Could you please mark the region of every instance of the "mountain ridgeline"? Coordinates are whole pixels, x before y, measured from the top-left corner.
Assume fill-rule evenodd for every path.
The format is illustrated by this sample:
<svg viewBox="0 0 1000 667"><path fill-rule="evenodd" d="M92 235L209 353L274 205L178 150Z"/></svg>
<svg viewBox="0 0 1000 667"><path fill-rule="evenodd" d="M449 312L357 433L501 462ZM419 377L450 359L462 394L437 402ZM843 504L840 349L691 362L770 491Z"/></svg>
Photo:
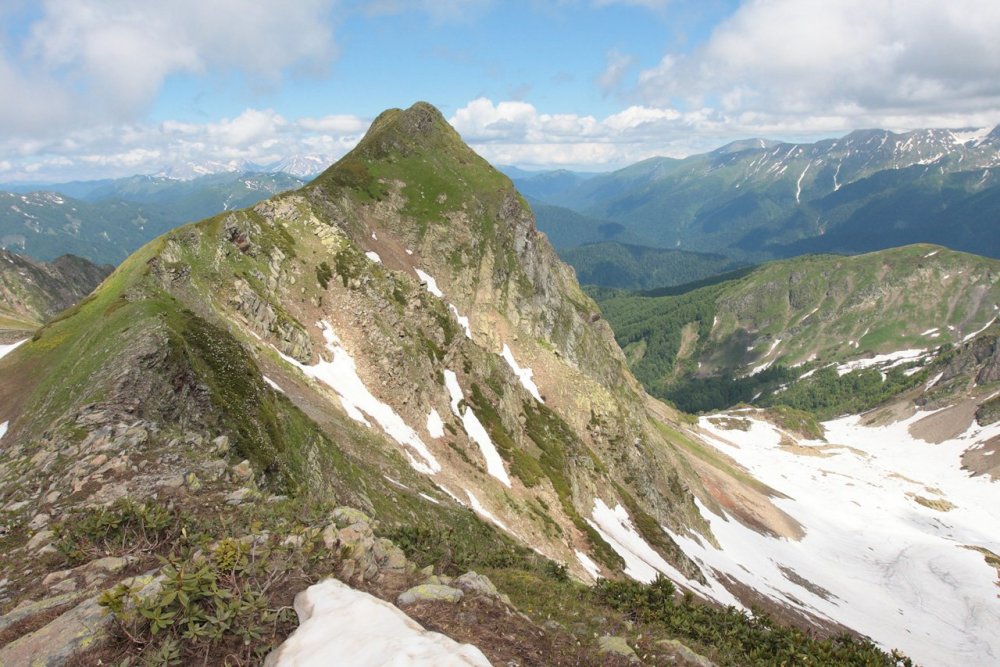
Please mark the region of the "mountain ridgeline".
<svg viewBox="0 0 1000 667"><path fill-rule="evenodd" d="M1000 258L1000 248L992 231L1000 214L1000 184L998 180L1000 130L959 131L927 129L899 134L882 130L857 131L840 138L803 145L762 140L736 142L710 152L681 159L653 158L617 171L574 182L563 179L565 190L546 190L540 198L545 204L568 207L588 217L621 224L620 233L643 239L644 245L723 254L736 261L757 262L809 253L860 253L917 243L931 243Z"/></svg>
<svg viewBox="0 0 1000 667"><path fill-rule="evenodd" d="M145 243L179 225L213 215L219 211L249 206L273 194L303 186L305 181L285 173L262 173L231 172L205 175L189 180L152 176L136 176L119 179L61 184L15 192L0 192L0 247L46 261L66 253L71 253L94 262L117 264Z"/></svg>

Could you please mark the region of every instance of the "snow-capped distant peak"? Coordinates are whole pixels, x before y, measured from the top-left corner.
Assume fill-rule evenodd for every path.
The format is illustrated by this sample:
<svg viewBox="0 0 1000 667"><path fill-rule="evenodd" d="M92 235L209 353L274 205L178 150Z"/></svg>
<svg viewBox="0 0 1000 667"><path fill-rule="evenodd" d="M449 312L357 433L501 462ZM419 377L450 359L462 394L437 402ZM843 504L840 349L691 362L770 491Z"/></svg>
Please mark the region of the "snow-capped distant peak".
<svg viewBox="0 0 1000 667"><path fill-rule="evenodd" d="M293 156L279 161L269 166L269 171L282 172L297 177L303 178L316 176L327 168L333 162L332 158L325 156L312 154L314 155L303 155Z"/></svg>
<svg viewBox="0 0 1000 667"><path fill-rule="evenodd" d="M224 161L188 162L175 165L155 175L158 176L178 180L192 180L204 176L213 174L252 171L258 170L257 166L245 160Z"/></svg>
<svg viewBox="0 0 1000 667"><path fill-rule="evenodd" d="M950 133L956 143L966 145L970 145L975 146L981 143L991 132L992 128L987 127L978 129L970 128L965 128L958 130L951 130Z"/></svg>

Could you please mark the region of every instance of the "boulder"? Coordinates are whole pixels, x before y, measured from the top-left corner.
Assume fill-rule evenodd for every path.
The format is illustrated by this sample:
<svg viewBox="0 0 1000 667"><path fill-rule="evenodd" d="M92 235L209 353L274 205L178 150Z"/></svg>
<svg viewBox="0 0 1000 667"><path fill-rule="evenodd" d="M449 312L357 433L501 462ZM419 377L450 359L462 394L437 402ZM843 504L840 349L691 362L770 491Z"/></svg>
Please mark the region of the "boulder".
<svg viewBox="0 0 1000 667"><path fill-rule="evenodd" d="M676 639L662 640L655 642L660 646L672 652L674 656L683 660L686 664L690 664L699 667L716 667L716 664L707 658L697 653Z"/></svg>
<svg viewBox="0 0 1000 667"><path fill-rule="evenodd" d="M423 584L411 588L399 595L397 599L397 605L404 606L421 602L431 602L442 601L452 603L456 603L461 600L464 594L462 590L448 586L436 584Z"/></svg>
<svg viewBox="0 0 1000 667"><path fill-rule="evenodd" d="M632 662L638 663L639 659L634 650L628 644L624 637L618 636L604 635L598 639L600 653L623 657Z"/></svg>

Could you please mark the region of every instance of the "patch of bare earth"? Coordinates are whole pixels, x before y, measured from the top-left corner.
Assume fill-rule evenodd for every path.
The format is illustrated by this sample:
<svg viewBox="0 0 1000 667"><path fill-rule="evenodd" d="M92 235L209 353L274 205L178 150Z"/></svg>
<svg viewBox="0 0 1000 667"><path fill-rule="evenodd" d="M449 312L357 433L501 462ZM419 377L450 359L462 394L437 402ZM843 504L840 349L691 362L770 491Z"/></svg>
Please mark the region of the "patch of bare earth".
<svg viewBox="0 0 1000 667"><path fill-rule="evenodd" d="M966 399L955 405L927 416L910 425L909 430L911 436L934 444L938 444L955 438L966 432L973 423L978 406L975 400Z"/></svg>
<svg viewBox="0 0 1000 667"><path fill-rule="evenodd" d="M962 456L962 469L969 470L974 475L988 475L992 481L1000 481L1000 436L995 436L979 446L966 450Z"/></svg>
<svg viewBox="0 0 1000 667"><path fill-rule="evenodd" d="M748 527L764 535L799 540L806 534L803 527L790 516L775 506L768 496L743 482L710 465L698 457L688 456L689 461L701 480L706 490L715 501L728 513Z"/></svg>

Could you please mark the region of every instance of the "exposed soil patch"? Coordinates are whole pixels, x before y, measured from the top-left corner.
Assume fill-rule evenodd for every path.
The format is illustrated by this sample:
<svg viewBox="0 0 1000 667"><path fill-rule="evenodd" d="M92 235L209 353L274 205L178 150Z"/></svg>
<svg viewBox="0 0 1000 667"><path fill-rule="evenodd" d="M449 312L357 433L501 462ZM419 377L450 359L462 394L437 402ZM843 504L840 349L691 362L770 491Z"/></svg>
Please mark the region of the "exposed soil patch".
<svg viewBox="0 0 1000 667"><path fill-rule="evenodd" d="M976 448L971 448L965 451L962 456L962 468L971 471L973 475L989 475L992 481L1000 481L1000 436L995 436Z"/></svg>
<svg viewBox="0 0 1000 667"><path fill-rule="evenodd" d="M706 489L715 501L731 515L748 527L762 534L774 537L782 537L795 540L801 539L805 534L803 527L790 516L775 506L768 496L746 485L692 455L689 460L699 476Z"/></svg>
<svg viewBox="0 0 1000 667"><path fill-rule="evenodd" d="M978 405L973 399L967 399L951 407L922 418L909 427L910 434L915 438L921 439L934 444L938 444L957 437L966 432L973 423Z"/></svg>

